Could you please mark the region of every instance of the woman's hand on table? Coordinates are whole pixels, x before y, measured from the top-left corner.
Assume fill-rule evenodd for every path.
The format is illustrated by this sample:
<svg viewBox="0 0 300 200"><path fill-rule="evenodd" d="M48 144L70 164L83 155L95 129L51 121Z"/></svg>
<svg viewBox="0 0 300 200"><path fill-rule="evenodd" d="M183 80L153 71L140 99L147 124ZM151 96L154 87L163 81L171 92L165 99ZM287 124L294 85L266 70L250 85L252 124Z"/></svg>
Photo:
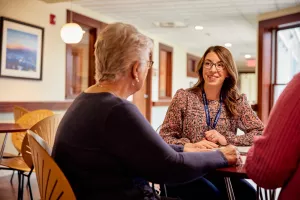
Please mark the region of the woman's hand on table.
<svg viewBox="0 0 300 200"><path fill-rule="evenodd" d="M195 143L187 143L184 145L184 149L186 149L185 153L186 152L204 152L209 150L209 152L211 148L212 149L219 148L217 147L219 146L214 143L206 140L202 140L202 141Z"/></svg>
<svg viewBox="0 0 300 200"><path fill-rule="evenodd" d="M238 165L242 163L241 157L239 152L236 147L232 145L228 145L228 146L221 148L220 149L220 150L223 154L227 160L228 161L228 165Z"/></svg>
<svg viewBox="0 0 300 200"><path fill-rule="evenodd" d="M188 144L184 145L184 147L183 151L186 152L208 152L213 150L211 149L203 149L195 147L194 144L190 143L186 143Z"/></svg>
<svg viewBox="0 0 300 200"><path fill-rule="evenodd" d="M219 143L221 145L227 145L227 141L225 137L215 130L210 130L206 132L205 131L205 136L207 140L212 142L215 143Z"/></svg>

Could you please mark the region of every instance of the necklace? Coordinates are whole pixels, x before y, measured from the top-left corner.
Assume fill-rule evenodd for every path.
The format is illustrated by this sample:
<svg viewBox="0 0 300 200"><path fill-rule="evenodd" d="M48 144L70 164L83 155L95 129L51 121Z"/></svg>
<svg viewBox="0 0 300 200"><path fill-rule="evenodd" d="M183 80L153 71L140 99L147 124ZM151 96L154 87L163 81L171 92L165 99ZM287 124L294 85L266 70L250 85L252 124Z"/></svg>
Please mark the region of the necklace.
<svg viewBox="0 0 300 200"><path fill-rule="evenodd" d="M104 86L100 84L97 84L97 87L99 87L103 89L108 90L106 92L110 93L117 97L118 97L120 96L116 95L116 93L112 91L110 91L112 90L106 87L102 87Z"/></svg>

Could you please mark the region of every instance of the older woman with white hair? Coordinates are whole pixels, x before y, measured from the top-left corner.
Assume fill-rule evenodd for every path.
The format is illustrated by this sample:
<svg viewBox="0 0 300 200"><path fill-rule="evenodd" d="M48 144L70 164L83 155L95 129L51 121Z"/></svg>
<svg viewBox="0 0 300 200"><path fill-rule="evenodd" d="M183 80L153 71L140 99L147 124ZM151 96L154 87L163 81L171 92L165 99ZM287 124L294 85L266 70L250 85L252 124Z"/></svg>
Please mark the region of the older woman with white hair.
<svg viewBox="0 0 300 200"><path fill-rule="evenodd" d="M164 142L138 110L136 106L126 100L131 95L141 89L148 72L153 63L150 56L153 44L151 40L137 31L133 26L121 23L109 24L101 33L95 45L96 69L96 84L88 88L77 97L67 111L60 124L57 133L53 150L53 157L68 179L73 189L77 199L95 199L124 200L160 199L160 197L152 190L147 181L163 183L176 183L189 181L200 177L211 170L236 163L238 159L235 147L231 146L217 151L203 152L192 146L185 146L169 145Z"/></svg>

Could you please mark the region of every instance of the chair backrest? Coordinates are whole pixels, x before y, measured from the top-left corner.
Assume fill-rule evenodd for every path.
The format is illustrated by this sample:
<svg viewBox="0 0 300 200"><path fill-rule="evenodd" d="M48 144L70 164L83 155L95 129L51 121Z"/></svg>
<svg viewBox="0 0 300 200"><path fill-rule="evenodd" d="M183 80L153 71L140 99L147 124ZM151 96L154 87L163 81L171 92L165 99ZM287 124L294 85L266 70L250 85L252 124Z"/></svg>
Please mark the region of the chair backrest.
<svg viewBox="0 0 300 200"><path fill-rule="evenodd" d="M28 134L26 134L23 140L21 149L21 153L23 158L25 162L29 168L33 169L33 163L31 149L29 145L28 138Z"/></svg>
<svg viewBox="0 0 300 200"><path fill-rule="evenodd" d="M26 127L30 128L38 122L46 117L54 115L54 114L52 111L48 110L36 110L25 114L21 117L18 119L16 123L20 125L22 127ZM26 134L26 132L17 132L12 134L12 142L14 146L18 151L20 154L23 140Z"/></svg>
<svg viewBox="0 0 300 200"><path fill-rule="evenodd" d="M14 106L13 108L14 118L15 122L17 122L17 120L25 114L29 112L30 112L30 111L22 107L18 106Z"/></svg>
<svg viewBox="0 0 300 200"><path fill-rule="evenodd" d="M63 115L59 114L55 114L55 115L48 117L40 121L33 126L30 130L37 134L46 141L48 145L52 148L53 148L56 132L59 124L61 120Z"/></svg>
<svg viewBox="0 0 300 200"><path fill-rule="evenodd" d="M39 189L40 192L41 200L58 200L56 199L65 200L72 200L76 199L76 198L70 185L64 174L53 159L45 149L49 148L46 142L40 137L32 131L28 130L29 145L31 149L34 164L36 172Z"/></svg>

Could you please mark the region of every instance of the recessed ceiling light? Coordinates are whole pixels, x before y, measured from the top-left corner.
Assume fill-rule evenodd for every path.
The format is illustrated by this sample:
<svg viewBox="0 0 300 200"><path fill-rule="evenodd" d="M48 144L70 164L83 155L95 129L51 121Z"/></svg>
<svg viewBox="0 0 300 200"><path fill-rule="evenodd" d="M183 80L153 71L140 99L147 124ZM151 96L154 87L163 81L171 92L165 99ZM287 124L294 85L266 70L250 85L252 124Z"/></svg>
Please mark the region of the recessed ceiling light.
<svg viewBox="0 0 300 200"><path fill-rule="evenodd" d="M251 58L251 55L250 54L246 54L245 57L246 59Z"/></svg>
<svg viewBox="0 0 300 200"><path fill-rule="evenodd" d="M203 30L205 28L202 26L195 26L195 30Z"/></svg>
<svg viewBox="0 0 300 200"><path fill-rule="evenodd" d="M225 47L231 47L233 45L230 43L225 43Z"/></svg>

